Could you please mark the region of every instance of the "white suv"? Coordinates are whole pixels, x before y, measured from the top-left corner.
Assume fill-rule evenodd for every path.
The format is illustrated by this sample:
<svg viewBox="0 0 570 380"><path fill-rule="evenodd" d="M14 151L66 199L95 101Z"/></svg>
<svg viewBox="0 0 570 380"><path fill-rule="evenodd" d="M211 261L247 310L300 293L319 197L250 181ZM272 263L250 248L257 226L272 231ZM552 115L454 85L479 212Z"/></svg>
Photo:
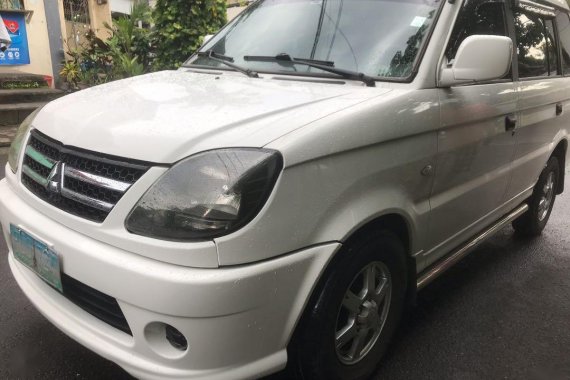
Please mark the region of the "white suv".
<svg viewBox="0 0 570 380"><path fill-rule="evenodd" d="M306 379L362 379L371 375L388 344L406 307L421 289L487 237L512 221L518 234L537 235L544 229L556 197L563 189L570 120L570 20L566 1L322 0L259 0L212 38L178 70L152 74L99 86L52 102L24 122L11 149L6 177L0 184L0 218L9 249L9 263L18 284L38 309L66 334L140 378L171 379L247 379L275 372L289 365L291 374Z"/></svg>

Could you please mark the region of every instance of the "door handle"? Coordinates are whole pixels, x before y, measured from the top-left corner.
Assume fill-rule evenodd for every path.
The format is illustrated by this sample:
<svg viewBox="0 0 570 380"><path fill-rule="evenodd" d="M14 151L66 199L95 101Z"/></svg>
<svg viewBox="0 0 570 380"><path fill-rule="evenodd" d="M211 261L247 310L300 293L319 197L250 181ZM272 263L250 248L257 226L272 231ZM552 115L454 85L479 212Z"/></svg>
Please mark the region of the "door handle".
<svg viewBox="0 0 570 380"><path fill-rule="evenodd" d="M556 106L556 116L560 116L563 112L563 104L561 103L557 103Z"/></svg>
<svg viewBox="0 0 570 380"><path fill-rule="evenodd" d="M507 115L505 119L505 127L506 131L514 131L516 128L518 120L516 115Z"/></svg>

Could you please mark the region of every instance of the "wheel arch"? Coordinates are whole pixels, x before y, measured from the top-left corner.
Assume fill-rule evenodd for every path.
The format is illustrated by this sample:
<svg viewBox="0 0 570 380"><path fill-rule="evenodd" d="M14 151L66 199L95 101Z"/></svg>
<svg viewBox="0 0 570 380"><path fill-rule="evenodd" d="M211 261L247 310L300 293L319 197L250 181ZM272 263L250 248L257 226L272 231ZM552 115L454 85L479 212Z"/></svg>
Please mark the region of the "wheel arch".
<svg viewBox="0 0 570 380"><path fill-rule="evenodd" d="M288 351L293 342L299 339L300 326L303 322L305 316L310 310L311 305L316 303L321 290L326 281L327 274L340 260L342 256L350 253L350 247L358 240L369 234L383 232L387 232L395 235L403 244L405 255L407 287L406 292L406 307L409 308L415 304L417 289L417 282L416 263L415 259L412 255L413 239L413 227L408 218L401 214L392 212L378 217L363 224L349 234L346 238L341 240L342 245L340 249L336 252L322 271L320 276L316 282L301 312L288 343ZM289 371L297 372L298 371L289 360L287 366Z"/></svg>
<svg viewBox="0 0 570 380"><path fill-rule="evenodd" d="M557 195L559 195L563 193L565 189L565 177L566 161L568 150L568 142L566 139L562 139L558 144L551 155L557 158L560 164L560 175L561 177L558 184Z"/></svg>
<svg viewBox="0 0 570 380"><path fill-rule="evenodd" d="M301 314L301 318L305 313L308 306L316 301L314 296L319 293L321 288L326 280L327 274L339 262L341 257L350 253L350 248L359 240L370 234L378 233L384 231L393 234L400 240L404 247L405 256L407 284L406 299L408 305L414 305L417 291L417 282L416 261L411 252L413 245L413 228L408 218L401 214L396 212L390 212L366 222L348 234L345 238L341 240L342 246L334 255L326 266L322 271L320 276L312 290L308 298L309 302L305 306Z"/></svg>
<svg viewBox="0 0 570 380"><path fill-rule="evenodd" d="M397 213L390 213L378 217L364 224L350 234L347 238L343 240L343 247L349 247L357 240L368 234L381 231L387 231L393 234L400 240L404 247L406 254L405 260L407 273L407 302L410 306L415 303L417 288L417 274L416 259L412 256L413 238L413 228L409 220L404 215ZM342 249L335 255L342 255L346 249ZM329 265L334 265L334 257Z"/></svg>
<svg viewBox="0 0 570 380"><path fill-rule="evenodd" d="M375 231L389 231L397 236L404 246L407 253L410 254L412 245L411 238L412 240L412 229L410 223L406 217L398 213L389 213L376 218L363 224L353 231L346 237L342 241L343 245L351 245L356 240L364 235L372 233Z"/></svg>

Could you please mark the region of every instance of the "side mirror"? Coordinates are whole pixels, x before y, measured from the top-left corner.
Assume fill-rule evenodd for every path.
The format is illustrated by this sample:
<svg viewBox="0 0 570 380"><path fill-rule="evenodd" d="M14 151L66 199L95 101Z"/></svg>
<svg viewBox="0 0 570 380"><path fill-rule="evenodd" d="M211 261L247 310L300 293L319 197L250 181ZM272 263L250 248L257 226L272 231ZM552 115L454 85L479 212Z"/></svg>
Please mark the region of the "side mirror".
<svg viewBox="0 0 570 380"><path fill-rule="evenodd" d="M213 33L208 35L204 36L203 40L202 45L205 45L210 39L214 37Z"/></svg>
<svg viewBox="0 0 570 380"><path fill-rule="evenodd" d="M458 50L454 61L451 68L444 68L441 72L439 83L439 87L446 87L473 82L486 81L503 78L509 71L512 63L513 45L512 40L508 37L488 35L474 35L468 37L463 41Z"/></svg>

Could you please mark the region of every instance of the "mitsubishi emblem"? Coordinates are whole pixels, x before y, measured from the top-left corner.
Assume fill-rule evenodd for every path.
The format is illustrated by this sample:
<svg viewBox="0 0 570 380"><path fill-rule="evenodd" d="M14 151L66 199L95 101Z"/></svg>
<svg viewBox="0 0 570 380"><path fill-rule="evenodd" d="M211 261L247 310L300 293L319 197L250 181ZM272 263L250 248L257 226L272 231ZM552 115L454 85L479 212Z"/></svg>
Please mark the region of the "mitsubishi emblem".
<svg viewBox="0 0 570 380"><path fill-rule="evenodd" d="M50 173L47 178L47 183L46 188L50 193L59 194L63 183L63 179L65 167L65 164L61 162L57 162L52 169Z"/></svg>

